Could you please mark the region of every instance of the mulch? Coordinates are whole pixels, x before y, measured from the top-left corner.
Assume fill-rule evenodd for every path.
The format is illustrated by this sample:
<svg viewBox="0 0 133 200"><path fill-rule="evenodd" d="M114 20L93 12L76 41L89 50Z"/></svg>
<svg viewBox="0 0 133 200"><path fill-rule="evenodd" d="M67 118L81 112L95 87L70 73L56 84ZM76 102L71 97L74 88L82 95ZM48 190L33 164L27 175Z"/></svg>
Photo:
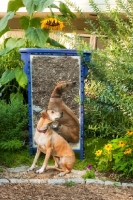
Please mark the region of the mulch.
<svg viewBox="0 0 133 200"><path fill-rule="evenodd" d="M76 184L71 186L63 185L54 185L42 184L24 183L19 184L4 184L0 185L0 199L3 200L132 200L133 198L133 188L127 187L122 187L108 186L100 185L88 184L90 185L84 184Z"/></svg>
<svg viewBox="0 0 133 200"><path fill-rule="evenodd" d="M46 183L12 183L0 184L0 200L133 200L133 187L123 186L110 185L92 184L77 184L69 181L68 183L58 185L54 185ZM17 173L13 172L9 172L9 168L3 168L3 172L0 173L0 178L8 178L6 179L14 178L21 179L19 178L26 179L31 179L35 178L38 179L44 179L53 178L59 174L57 172L53 170L45 172L41 174L36 174L35 171L30 172L24 171ZM67 178L76 178L75 175L75 170L74 172L67 175L66 174ZM82 174L77 172L77 178L80 178Z"/></svg>

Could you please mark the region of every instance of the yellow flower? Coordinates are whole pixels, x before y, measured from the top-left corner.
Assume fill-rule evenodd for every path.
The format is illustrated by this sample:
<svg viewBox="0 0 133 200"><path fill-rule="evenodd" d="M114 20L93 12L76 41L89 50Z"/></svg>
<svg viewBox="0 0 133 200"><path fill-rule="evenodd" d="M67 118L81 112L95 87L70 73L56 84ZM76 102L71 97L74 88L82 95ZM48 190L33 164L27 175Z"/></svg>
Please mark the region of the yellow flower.
<svg viewBox="0 0 133 200"><path fill-rule="evenodd" d="M130 136L133 135L133 131L127 131L127 133L126 134Z"/></svg>
<svg viewBox="0 0 133 200"><path fill-rule="evenodd" d="M97 150L95 153L96 156L100 156L102 154L102 150Z"/></svg>
<svg viewBox="0 0 133 200"><path fill-rule="evenodd" d="M132 150L131 148L127 148L124 152L124 154L131 154Z"/></svg>
<svg viewBox="0 0 133 200"><path fill-rule="evenodd" d="M120 140L118 145L119 147L123 147L127 144L125 142L121 141Z"/></svg>
<svg viewBox="0 0 133 200"><path fill-rule="evenodd" d="M56 31L58 30L62 30L62 29L64 26L63 22L62 22L59 20L55 18L48 18L41 21L41 28L44 29L42 28Z"/></svg>
<svg viewBox="0 0 133 200"><path fill-rule="evenodd" d="M112 144L106 144L104 147L108 152L109 153L112 149Z"/></svg>

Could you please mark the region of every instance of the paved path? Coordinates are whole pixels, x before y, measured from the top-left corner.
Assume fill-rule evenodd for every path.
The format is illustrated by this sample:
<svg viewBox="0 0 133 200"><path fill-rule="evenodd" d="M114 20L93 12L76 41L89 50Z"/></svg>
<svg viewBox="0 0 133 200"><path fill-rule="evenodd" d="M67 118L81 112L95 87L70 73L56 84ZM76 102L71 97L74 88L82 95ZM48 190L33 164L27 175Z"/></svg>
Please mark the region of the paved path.
<svg viewBox="0 0 133 200"><path fill-rule="evenodd" d="M51 178L48 174L36 175L35 172L27 172L27 171L29 167L27 166L23 166L19 167L13 168L8 168L6 171L6 173L1 174L0 180L0 184L15 183L39 183L58 184L62 184L71 182L79 184L96 184L105 185L124 186L128 186L133 187L133 183L125 183L115 182L107 180L103 181L104 180L94 179L87 179L85 180L81 177L85 174L85 170L79 171L81 170L72 170L72 172L64 177L59 177L56 174Z"/></svg>

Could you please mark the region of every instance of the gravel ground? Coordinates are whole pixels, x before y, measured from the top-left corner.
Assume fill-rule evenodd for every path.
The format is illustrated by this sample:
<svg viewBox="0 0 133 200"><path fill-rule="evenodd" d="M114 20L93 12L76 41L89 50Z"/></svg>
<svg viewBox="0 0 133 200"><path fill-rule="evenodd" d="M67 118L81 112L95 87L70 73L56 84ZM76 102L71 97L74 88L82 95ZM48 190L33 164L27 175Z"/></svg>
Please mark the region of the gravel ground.
<svg viewBox="0 0 133 200"><path fill-rule="evenodd" d="M133 200L133 187L125 186L106 185L96 184L77 184L69 181L68 183L58 185L54 185L46 183L14 183L0 184L0 200ZM35 171L27 172L28 167L24 166L20 166L22 167L8 169L10 168L8 168L0 167L0 168L4 171L0 173L0 178L5 178L9 180L10 178L23 179L42 179L44 180L56 178L58 177L58 172L54 170L48 170L48 171L41 174L36 174ZM73 170L72 171L69 175L68 173L64 178L82 178L82 177L85 172L85 171ZM106 181L117 181L115 180L110 180L110 178L102 174L97 174L96 179L100 179Z"/></svg>
<svg viewBox="0 0 133 200"><path fill-rule="evenodd" d="M89 184L90 185L84 184L77 184L70 186L66 185L58 185L38 184L26 183L24 184L4 184L0 185L0 199L3 200L55 200L132 200L133 198L133 188L127 187L106 186Z"/></svg>

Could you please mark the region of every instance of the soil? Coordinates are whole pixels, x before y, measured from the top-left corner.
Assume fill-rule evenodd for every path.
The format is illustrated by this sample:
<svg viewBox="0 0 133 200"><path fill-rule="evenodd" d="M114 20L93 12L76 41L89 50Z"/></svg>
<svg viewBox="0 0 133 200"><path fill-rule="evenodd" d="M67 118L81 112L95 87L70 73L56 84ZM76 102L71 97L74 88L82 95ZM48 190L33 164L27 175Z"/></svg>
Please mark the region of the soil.
<svg viewBox="0 0 133 200"><path fill-rule="evenodd" d="M0 200L34 200L133 200L133 187L122 186L120 187L114 185L112 186L108 186L97 184L75 184L70 182L60 185L53 185L46 183L34 184L36 183L17 183L1 184L0 187ZM10 172L8 168L3 168L3 172L1 173L0 174L0 178L7 178L7 179L11 178L34 179L48 179L57 178L58 176L58 172L54 170L49 170L45 172L42 174L37 174L33 171L31 172L23 171L15 173L16 172L11 171ZM64 178L81 178L85 171L72 170L72 173L66 175ZM109 177L104 177L104 175L102 174L97 174L95 179L99 179L110 180Z"/></svg>

